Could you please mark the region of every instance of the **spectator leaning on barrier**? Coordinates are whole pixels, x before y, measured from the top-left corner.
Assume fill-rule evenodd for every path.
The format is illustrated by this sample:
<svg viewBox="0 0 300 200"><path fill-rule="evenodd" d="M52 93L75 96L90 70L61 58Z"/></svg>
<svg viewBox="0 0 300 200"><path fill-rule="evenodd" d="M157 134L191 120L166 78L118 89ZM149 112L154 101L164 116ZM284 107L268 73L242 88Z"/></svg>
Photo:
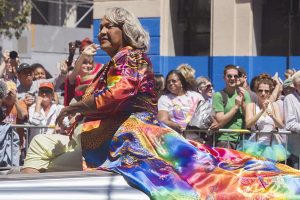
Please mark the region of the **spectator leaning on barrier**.
<svg viewBox="0 0 300 200"><path fill-rule="evenodd" d="M23 124L24 121L27 121L28 117L28 113L27 108L25 102L17 99L17 89L16 84L12 81L6 81L5 83L7 87L7 91L8 91L7 95L4 99L2 105L2 109L6 118L2 121L5 123L14 124ZM25 147L25 137L23 128L19 128L18 127L17 132L19 136L19 144L21 148Z"/></svg>
<svg viewBox="0 0 300 200"><path fill-rule="evenodd" d="M11 94L12 88L9 87L12 85L8 85L2 80L0 80L0 108L1 106L0 113L0 165L1 167L12 166L18 166L19 164L19 154L20 156L19 147L19 143L20 141L18 135L14 130L10 129L12 122L7 122L6 119L12 115L7 115L7 100L10 100L10 102L15 102L12 100L17 98Z"/></svg>
<svg viewBox="0 0 300 200"><path fill-rule="evenodd" d="M50 82L44 82L40 84L38 94L36 101L36 103L32 105L29 109L29 122L34 125L53 126L55 126L55 121L58 115L64 106L60 105L57 104L53 102L54 98L54 87L52 83ZM30 133L30 139L29 141L36 135L40 133L40 129L32 129ZM46 129L42 129L43 133L50 134L54 133L54 129L48 128L50 129L44 128ZM68 122L67 117L64 122L68 125Z"/></svg>
<svg viewBox="0 0 300 200"><path fill-rule="evenodd" d="M205 100L210 102L211 104L212 102L212 98L214 91L213 85L208 77L205 77L201 76L196 79L197 87L197 91L202 95Z"/></svg>
<svg viewBox="0 0 300 200"><path fill-rule="evenodd" d="M207 144L211 146L213 145L213 135L211 135L205 132L199 132L200 129L209 129L214 130L219 128L217 122L214 118L215 114L213 111L212 106L213 86L209 78L201 76L196 79L197 85L197 91L202 95L204 99L199 102L197 106L196 110L193 116L186 129L189 131L186 131L185 135L187 139L191 139L198 142Z"/></svg>
<svg viewBox="0 0 300 200"><path fill-rule="evenodd" d="M165 94L160 97L158 101L158 119L165 124L171 128L179 132L179 133L183 133L187 125L191 119L193 115L200 100L204 100L202 96L198 93L193 91L191 86L185 79L179 70L171 70L166 77Z"/></svg>
<svg viewBox="0 0 300 200"><path fill-rule="evenodd" d="M267 132L275 131L278 128L283 128L284 126L278 104L269 100L272 92L275 87L276 83L269 75L265 74L261 74L256 80L255 89L258 99L258 103L250 103L246 105L246 118L245 116L246 127L256 131ZM286 141L285 136L282 137L280 134L275 134L263 133L261 134L253 133L249 139L244 142L243 151L255 156L262 157L277 161L283 161L287 159L287 153L283 145Z"/></svg>
<svg viewBox="0 0 300 200"><path fill-rule="evenodd" d="M16 84L12 81L6 81L5 83L7 87L7 96L3 99L2 106L2 110L4 111L6 118L2 121L6 123L17 124L17 119L22 120L23 120L28 117L28 113L24 101L21 101L17 99L17 89Z"/></svg>
<svg viewBox="0 0 300 200"><path fill-rule="evenodd" d="M215 93L213 97L213 108L215 112L215 116L220 128L233 129L239 129L244 128L244 118L245 104L251 102L249 93L243 88L238 86L238 81L239 77L238 70L235 65L227 65L224 69L224 78L226 86L223 90ZM240 141L240 135L237 133L224 133L217 135L217 141L216 146L220 147L231 148L235 149Z"/></svg>
<svg viewBox="0 0 300 200"><path fill-rule="evenodd" d="M295 89L292 93L287 95L284 100L284 112L286 127L286 129L296 133L297 134L293 134L288 137L288 144L291 154L292 154L299 159L300 151L300 144L299 146L300 138L300 134L299 136L300 130L300 71L297 71L292 77L292 81ZM294 167L298 167L295 164Z"/></svg>

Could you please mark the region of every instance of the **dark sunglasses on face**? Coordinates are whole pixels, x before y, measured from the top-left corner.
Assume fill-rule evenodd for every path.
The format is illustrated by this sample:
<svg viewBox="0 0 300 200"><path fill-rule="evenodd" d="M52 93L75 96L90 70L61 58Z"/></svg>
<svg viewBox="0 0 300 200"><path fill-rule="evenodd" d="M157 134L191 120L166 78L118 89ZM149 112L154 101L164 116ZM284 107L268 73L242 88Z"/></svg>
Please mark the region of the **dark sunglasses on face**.
<svg viewBox="0 0 300 200"><path fill-rule="evenodd" d="M208 90L214 87L213 86L212 84L207 84L209 85L204 85L199 88L204 89Z"/></svg>
<svg viewBox="0 0 300 200"><path fill-rule="evenodd" d="M178 78L177 80L175 79L171 80L169 80L168 79L167 84L169 84L173 83L174 84L178 82Z"/></svg>
<svg viewBox="0 0 300 200"><path fill-rule="evenodd" d="M264 92L266 94L270 93L270 90L263 90L260 89L259 88L258 93L263 93Z"/></svg>
<svg viewBox="0 0 300 200"><path fill-rule="evenodd" d="M225 76L229 79L234 78L236 79L240 77L237 75L233 75L229 74Z"/></svg>
<svg viewBox="0 0 300 200"><path fill-rule="evenodd" d="M39 92L39 94L51 94L54 92L50 89L40 89Z"/></svg>
<svg viewBox="0 0 300 200"><path fill-rule="evenodd" d="M214 88L213 87L213 85L212 84L208 84L207 86L206 84L206 90Z"/></svg>

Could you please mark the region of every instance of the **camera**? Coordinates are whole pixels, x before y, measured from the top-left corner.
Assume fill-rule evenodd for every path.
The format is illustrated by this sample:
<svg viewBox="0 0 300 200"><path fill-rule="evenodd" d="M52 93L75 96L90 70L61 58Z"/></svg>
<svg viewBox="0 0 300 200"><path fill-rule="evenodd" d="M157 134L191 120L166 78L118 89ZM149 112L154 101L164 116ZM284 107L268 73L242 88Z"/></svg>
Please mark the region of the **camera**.
<svg viewBox="0 0 300 200"><path fill-rule="evenodd" d="M76 48L80 48L81 44L81 41L80 40L76 40L75 42L75 46Z"/></svg>
<svg viewBox="0 0 300 200"><path fill-rule="evenodd" d="M81 41L79 40L74 41L76 42L71 42L70 41L69 46L75 48L73 47L77 48L80 48L81 44Z"/></svg>
<svg viewBox="0 0 300 200"><path fill-rule="evenodd" d="M13 51L9 52L9 57L12 59L16 59L18 57L18 53L16 51Z"/></svg>

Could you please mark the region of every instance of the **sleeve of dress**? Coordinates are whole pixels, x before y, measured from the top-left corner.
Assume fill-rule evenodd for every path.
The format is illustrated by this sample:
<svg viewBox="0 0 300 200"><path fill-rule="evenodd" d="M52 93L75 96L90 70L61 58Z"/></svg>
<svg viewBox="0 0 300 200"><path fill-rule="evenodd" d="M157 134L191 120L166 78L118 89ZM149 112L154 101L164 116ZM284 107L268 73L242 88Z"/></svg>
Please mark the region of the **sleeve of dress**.
<svg viewBox="0 0 300 200"><path fill-rule="evenodd" d="M143 92L152 87L153 89L153 85L149 87L149 85L154 83L151 81L147 80L147 74L151 65L144 57L142 53L129 54L125 54L115 59L117 60L112 59L110 64L110 68L106 78L107 82L106 87L102 90L96 91L94 94L95 103L97 108L97 112L104 113L113 113L117 111L122 103L134 96L139 92Z"/></svg>
<svg viewBox="0 0 300 200"><path fill-rule="evenodd" d="M296 114L295 104L293 103L291 97L293 96L288 95L284 100L284 114L286 126L286 129L292 131L296 132L300 132L300 122L298 122L296 118Z"/></svg>

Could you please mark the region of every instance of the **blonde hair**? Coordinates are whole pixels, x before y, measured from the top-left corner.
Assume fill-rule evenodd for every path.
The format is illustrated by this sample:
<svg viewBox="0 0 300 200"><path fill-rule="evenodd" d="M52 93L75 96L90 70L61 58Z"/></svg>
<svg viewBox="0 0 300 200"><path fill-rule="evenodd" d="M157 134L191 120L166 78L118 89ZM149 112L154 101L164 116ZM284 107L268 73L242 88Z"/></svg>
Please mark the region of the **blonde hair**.
<svg viewBox="0 0 300 200"><path fill-rule="evenodd" d="M188 64L181 64L175 69L178 70L179 70L186 80L192 87L195 91L196 87L195 72L196 72L194 68Z"/></svg>
<svg viewBox="0 0 300 200"><path fill-rule="evenodd" d="M196 72L194 68L188 64L180 64L176 69L180 71L185 78L189 78L191 77L195 78L195 72Z"/></svg>

